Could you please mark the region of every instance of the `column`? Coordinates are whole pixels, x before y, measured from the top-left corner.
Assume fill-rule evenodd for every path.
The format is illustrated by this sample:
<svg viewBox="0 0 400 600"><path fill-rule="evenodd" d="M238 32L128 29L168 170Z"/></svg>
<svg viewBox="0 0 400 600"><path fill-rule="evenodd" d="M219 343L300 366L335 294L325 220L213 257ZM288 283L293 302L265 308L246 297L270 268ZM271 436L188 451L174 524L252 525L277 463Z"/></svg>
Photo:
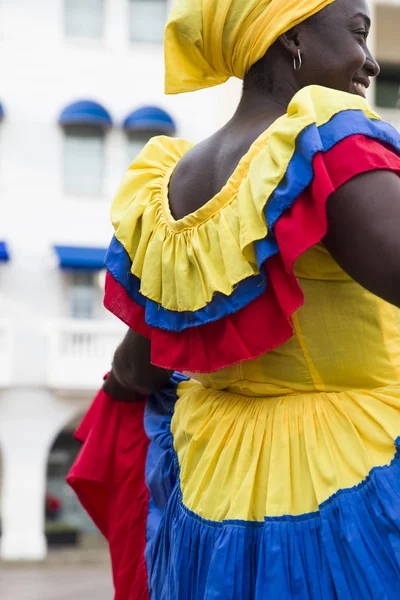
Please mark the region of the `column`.
<svg viewBox="0 0 400 600"><path fill-rule="evenodd" d="M0 446L2 454L3 476L2 486L1 515L2 535L0 543L0 559L15 561L21 560L40 561L46 557L47 549L45 534L45 503L47 464L50 449L55 438L65 425L81 412L87 401L81 402L60 399L44 388L15 388L0 394Z"/></svg>
<svg viewBox="0 0 400 600"><path fill-rule="evenodd" d="M6 436L2 441L3 477L2 522L2 535L0 549L0 557L5 560L41 560L45 558L47 551L47 546L44 531L44 504L46 481L47 447L39 436L32 432L25 430L23 434L10 430L10 436Z"/></svg>

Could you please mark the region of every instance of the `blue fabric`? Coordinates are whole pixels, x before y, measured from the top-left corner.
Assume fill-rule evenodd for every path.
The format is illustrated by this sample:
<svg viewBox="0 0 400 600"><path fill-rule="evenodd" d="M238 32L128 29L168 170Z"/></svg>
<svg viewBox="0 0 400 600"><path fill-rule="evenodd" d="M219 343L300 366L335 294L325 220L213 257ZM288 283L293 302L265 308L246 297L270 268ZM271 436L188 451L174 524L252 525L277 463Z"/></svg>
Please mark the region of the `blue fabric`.
<svg viewBox="0 0 400 600"><path fill-rule="evenodd" d="M108 111L102 106L96 102L88 100L83 100L71 104L64 109L60 115L58 123L64 126L85 124L89 125L93 125L106 128L112 126L112 119Z"/></svg>
<svg viewBox="0 0 400 600"><path fill-rule="evenodd" d="M150 507L147 528L147 539L149 544L154 538L159 528L162 516L166 508L174 486L170 483L176 481L178 472L174 452L171 453L170 426L177 398L176 391L177 386L183 381L187 382L188 378L176 372L165 389L150 397L147 403L144 417L146 433L150 440L146 469L146 483L150 493Z"/></svg>
<svg viewBox="0 0 400 600"><path fill-rule="evenodd" d="M70 270L101 270L105 268L105 258L107 250L103 248L77 247L59 246L54 247L59 260L59 265L61 269Z"/></svg>
<svg viewBox="0 0 400 600"><path fill-rule="evenodd" d="M173 389L179 378L170 383L168 389L150 400L146 410L145 425L150 444L147 478L151 499L146 557L148 566L150 595L152 600L367 600L397 600L400 595L400 438L396 441L397 452L391 466L374 468L368 478L357 487L340 491L321 506L319 512L295 517L285 516L266 519L262 522L229 521L220 523L204 520L183 506L179 483L179 469L170 429L176 396Z"/></svg>
<svg viewBox="0 0 400 600"><path fill-rule="evenodd" d="M4 116L4 111L3 106L0 102L0 120L2 120Z"/></svg>
<svg viewBox="0 0 400 600"><path fill-rule="evenodd" d="M261 295L266 290L266 280L264 268L261 275L248 278L239 283L229 297L220 293L215 295L210 303L202 309L194 312L187 311L181 312L175 312L164 308L155 302L147 298L140 293L141 280L131 273L132 261L124 248L114 235L106 258L106 267L117 282L124 287L130 297L139 305L145 308L145 320L148 325L171 331L182 331L186 329L219 320L222 314L226 316L236 312Z"/></svg>
<svg viewBox="0 0 400 600"><path fill-rule="evenodd" d="M128 115L124 122L124 129L128 131L150 131L167 134L174 134L176 131L176 124L170 115L160 108L152 106L144 106L134 111Z"/></svg>
<svg viewBox="0 0 400 600"><path fill-rule="evenodd" d="M265 209L265 218L268 225L269 232L266 238L255 242L255 249L260 275L251 277L239 283L229 297L218 292L207 306L196 312L175 312L162 307L140 294L140 280L131 274L131 259L115 236L107 253L106 266L115 279L125 288L128 294L136 303L145 308L145 320L148 325L160 329L179 332L221 319L237 312L260 296L265 290L268 283L264 263L280 251L273 233L274 226L285 211L291 208L298 197L313 181L313 159L318 152L326 152L351 135L362 134L388 144L400 154L400 136L396 129L387 123L369 119L363 112L351 110L338 113L327 123L319 128L314 124L305 129L296 139L296 150L288 166L285 176L267 202Z"/></svg>
<svg viewBox="0 0 400 600"><path fill-rule="evenodd" d="M7 262L9 259L9 254L7 246L5 242L4 241L0 241L0 261L5 262Z"/></svg>

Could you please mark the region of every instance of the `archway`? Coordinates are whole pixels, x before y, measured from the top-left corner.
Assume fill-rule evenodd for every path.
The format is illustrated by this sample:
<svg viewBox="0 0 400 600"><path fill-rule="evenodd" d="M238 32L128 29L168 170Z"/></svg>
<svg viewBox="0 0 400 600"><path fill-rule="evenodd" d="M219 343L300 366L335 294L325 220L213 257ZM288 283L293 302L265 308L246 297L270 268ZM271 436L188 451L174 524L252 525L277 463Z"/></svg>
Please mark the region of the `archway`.
<svg viewBox="0 0 400 600"><path fill-rule="evenodd" d="M81 506L74 492L66 483L66 478L72 465L77 457L81 447L80 443L75 440L73 435L83 415L78 417L71 421L59 432L50 449L47 464L45 510L46 535L49 548L69 546L77 547L85 543L89 537L94 538L100 535L90 518Z"/></svg>

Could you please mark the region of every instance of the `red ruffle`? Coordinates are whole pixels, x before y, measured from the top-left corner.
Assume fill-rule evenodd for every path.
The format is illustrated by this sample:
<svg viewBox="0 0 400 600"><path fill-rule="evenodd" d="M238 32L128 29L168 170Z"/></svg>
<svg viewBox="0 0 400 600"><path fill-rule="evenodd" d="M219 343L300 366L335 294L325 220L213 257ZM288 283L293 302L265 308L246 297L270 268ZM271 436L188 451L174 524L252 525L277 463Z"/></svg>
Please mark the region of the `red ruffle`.
<svg viewBox="0 0 400 600"><path fill-rule="evenodd" d="M292 337L293 331L291 316L304 302L302 291L293 271L295 260L309 248L322 241L327 231L326 203L331 194L348 181L359 174L378 169L394 170L400 174L400 157L384 145L362 135L347 137L326 153L317 154L313 160L314 180L304 193L300 195L291 208L285 212L275 225L274 231L280 250L280 254L268 259L265 264L269 284L264 294L236 313L218 321L176 333L153 328L146 325L144 309L136 304L122 287L108 273L105 302L105 306L135 331L151 339L153 364L167 369L202 373L213 372L240 362L253 359L279 346Z"/></svg>
<svg viewBox="0 0 400 600"><path fill-rule="evenodd" d="M101 390L76 433L76 437L83 443L83 447L67 479L69 484L75 491L81 503L109 542L116 594L114 600L149 600L147 569L144 556L146 544L146 528L148 513L149 494L145 482L145 471L149 442L144 429L144 403L131 403L127 404L115 401Z"/></svg>

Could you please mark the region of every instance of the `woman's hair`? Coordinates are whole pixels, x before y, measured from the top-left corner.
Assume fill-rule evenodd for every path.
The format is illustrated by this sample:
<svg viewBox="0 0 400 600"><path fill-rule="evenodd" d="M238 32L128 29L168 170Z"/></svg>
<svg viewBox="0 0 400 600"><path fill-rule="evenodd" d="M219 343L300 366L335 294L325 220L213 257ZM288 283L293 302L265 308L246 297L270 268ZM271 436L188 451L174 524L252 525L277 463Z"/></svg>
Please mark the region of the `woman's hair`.
<svg viewBox="0 0 400 600"><path fill-rule="evenodd" d="M268 68L266 57L265 55L264 57L254 64L247 73L243 81L243 93L250 91L256 91L267 94L270 94L276 91L277 82L275 82L271 72Z"/></svg>

